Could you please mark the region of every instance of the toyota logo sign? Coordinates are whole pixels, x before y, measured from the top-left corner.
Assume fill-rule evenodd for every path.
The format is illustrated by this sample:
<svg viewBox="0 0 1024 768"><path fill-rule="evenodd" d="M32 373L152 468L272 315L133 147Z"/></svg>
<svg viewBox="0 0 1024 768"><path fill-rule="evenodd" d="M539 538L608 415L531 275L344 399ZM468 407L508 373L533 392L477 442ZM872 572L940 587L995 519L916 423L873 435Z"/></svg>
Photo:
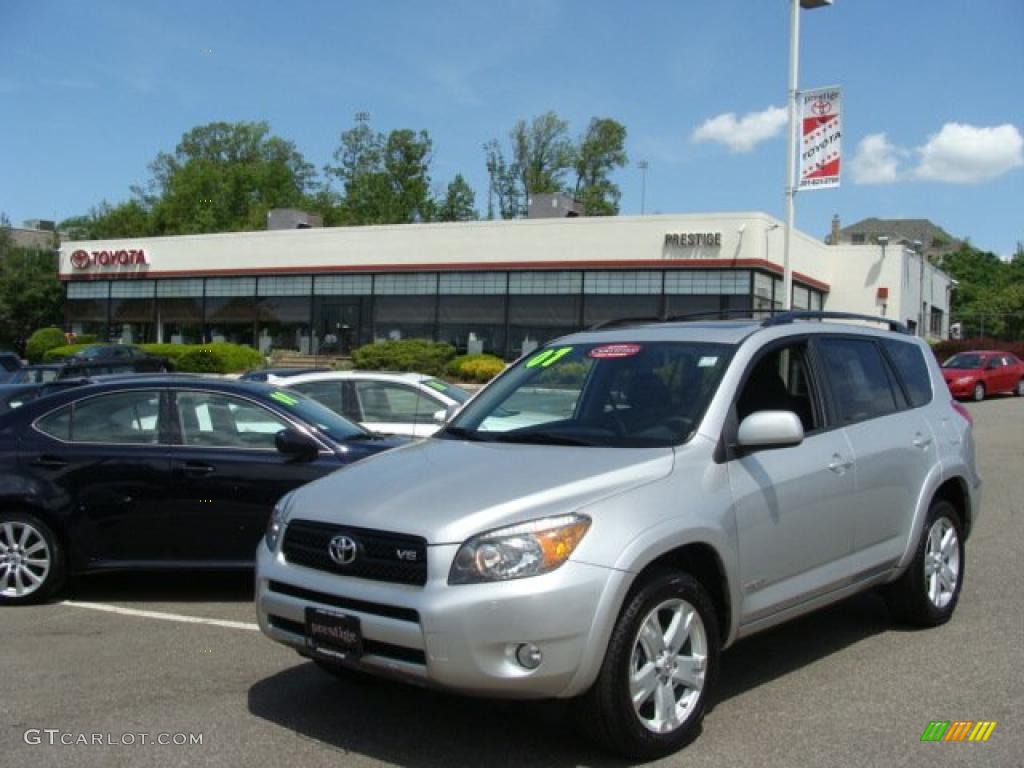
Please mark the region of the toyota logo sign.
<svg viewBox="0 0 1024 768"><path fill-rule="evenodd" d="M70 257L71 262L74 267L78 269L85 269L90 264L90 254L84 250L75 250Z"/></svg>
<svg viewBox="0 0 1024 768"><path fill-rule="evenodd" d="M331 558L334 562L340 565L349 565L356 559L357 553L357 545L355 541L349 537L344 535L339 535L332 538L328 546L328 551Z"/></svg>
<svg viewBox="0 0 1024 768"><path fill-rule="evenodd" d="M149 260L144 249L120 249L118 250L98 250L94 251L78 250L73 251L70 256L70 262L75 269L84 270L93 267L105 268L110 267L128 267L149 266Z"/></svg>

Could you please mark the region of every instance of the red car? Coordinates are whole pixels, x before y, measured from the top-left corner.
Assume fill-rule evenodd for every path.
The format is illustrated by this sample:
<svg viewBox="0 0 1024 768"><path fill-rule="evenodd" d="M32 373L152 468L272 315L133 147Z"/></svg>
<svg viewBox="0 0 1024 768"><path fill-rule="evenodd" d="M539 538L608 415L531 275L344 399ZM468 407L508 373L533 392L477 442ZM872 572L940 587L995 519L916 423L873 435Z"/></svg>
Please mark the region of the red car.
<svg viewBox="0 0 1024 768"><path fill-rule="evenodd" d="M1024 363L1011 353L995 350L979 350L958 353L944 362L942 368L945 380L954 398L971 398L976 401L981 401L988 395L999 393L1012 393L1019 396L1024 395Z"/></svg>

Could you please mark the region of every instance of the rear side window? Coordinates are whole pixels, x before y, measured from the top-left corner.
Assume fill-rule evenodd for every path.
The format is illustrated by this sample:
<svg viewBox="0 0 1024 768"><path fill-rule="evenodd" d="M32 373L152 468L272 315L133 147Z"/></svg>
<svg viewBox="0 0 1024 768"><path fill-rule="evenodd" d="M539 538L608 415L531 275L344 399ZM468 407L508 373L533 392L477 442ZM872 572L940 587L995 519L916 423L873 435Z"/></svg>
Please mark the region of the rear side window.
<svg viewBox="0 0 1024 768"><path fill-rule="evenodd" d="M853 423L886 415L897 411L897 406L883 358L874 341L848 338L824 338L819 342L826 373L835 403L838 417L841 423Z"/></svg>
<svg viewBox="0 0 1024 768"><path fill-rule="evenodd" d="M921 349L917 345L896 340L884 340L883 344L897 370L898 375L906 388L911 406L915 408L927 405L932 400L932 388L928 368Z"/></svg>
<svg viewBox="0 0 1024 768"><path fill-rule="evenodd" d="M144 391L131 391L91 397L63 408L39 420L36 426L43 433L64 441L88 443L132 444L156 444L159 440L159 426L160 396L158 392Z"/></svg>

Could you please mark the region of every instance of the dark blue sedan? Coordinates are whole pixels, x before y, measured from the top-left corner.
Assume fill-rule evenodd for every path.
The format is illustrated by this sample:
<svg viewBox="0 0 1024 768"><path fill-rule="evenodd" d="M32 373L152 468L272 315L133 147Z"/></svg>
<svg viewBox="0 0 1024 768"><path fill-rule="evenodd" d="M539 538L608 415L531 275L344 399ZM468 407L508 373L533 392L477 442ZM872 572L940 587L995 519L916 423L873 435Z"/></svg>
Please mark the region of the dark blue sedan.
<svg viewBox="0 0 1024 768"><path fill-rule="evenodd" d="M36 603L57 592L67 575L115 569L217 569L250 567L274 503L291 489L406 440L376 436L303 395L270 385L172 376L135 376L82 386L32 401L0 417L0 604Z"/></svg>

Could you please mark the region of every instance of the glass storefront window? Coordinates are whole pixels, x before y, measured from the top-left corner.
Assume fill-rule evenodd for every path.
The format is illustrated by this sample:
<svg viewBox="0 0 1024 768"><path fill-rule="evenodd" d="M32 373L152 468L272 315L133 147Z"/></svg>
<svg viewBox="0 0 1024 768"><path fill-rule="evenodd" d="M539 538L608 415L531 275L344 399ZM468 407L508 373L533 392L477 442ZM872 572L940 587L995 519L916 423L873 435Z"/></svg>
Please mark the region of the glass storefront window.
<svg viewBox="0 0 1024 768"><path fill-rule="evenodd" d="M487 353L502 356L505 350L505 314L506 304L504 295L443 295L439 296L439 340L453 345L459 353Z"/></svg>
<svg viewBox="0 0 1024 768"><path fill-rule="evenodd" d="M356 295L345 295L340 293L313 297L314 317L313 321L312 350L314 354L337 355L347 355L354 348L371 341L369 315L370 298ZM318 285L321 278L317 278Z"/></svg>
<svg viewBox="0 0 1024 768"><path fill-rule="evenodd" d="M258 309L259 327L257 347L261 353L267 354L273 349L283 349L296 350L304 354L311 354L310 322L311 308L311 298L307 295L275 296L267 296L259 299Z"/></svg>
<svg viewBox="0 0 1024 768"><path fill-rule="evenodd" d="M373 301L374 313L373 320L374 336L375 340L397 340L415 338L432 339L434 334L437 296L433 295L376 295Z"/></svg>
<svg viewBox="0 0 1024 768"><path fill-rule="evenodd" d="M208 296L206 300L206 313L205 322L209 342L228 342L255 346L254 331L257 314L256 297L216 297L212 298Z"/></svg>
<svg viewBox="0 0 1024 768"><path fill-rule="evenodd" d="M509 340L508 357L512 359L527 353L538 346L552 339L580 328L581 306L581 295L553 295L513 295L509 297Z"/></svg>

